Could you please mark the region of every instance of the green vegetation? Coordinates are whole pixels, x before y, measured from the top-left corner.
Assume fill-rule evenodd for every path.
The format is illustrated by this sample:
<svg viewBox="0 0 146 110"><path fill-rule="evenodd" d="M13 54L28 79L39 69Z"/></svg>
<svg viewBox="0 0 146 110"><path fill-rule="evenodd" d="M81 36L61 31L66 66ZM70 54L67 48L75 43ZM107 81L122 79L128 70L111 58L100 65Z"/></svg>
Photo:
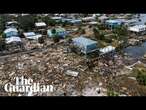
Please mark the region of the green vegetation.
<svg viewBox="0 0 146 110"><path fill-rule="evenodd" d="M119 37L122 36L127 36L128 34L127 28L124 26L118 26L120 27L116 27L113 31L113 33L117 34Z"/></svg>
<svg viewBox="0 0 146 110"><path fill-rule="evenodd" d="M35 22L36 20L36 16L32 14L33 15L19 16L18 17L18 21L20 24L20 28L21 28L25 31L29 31L33 29L34 27Z"/></svg>
<svg viewBox="0 0 146 110"><path fill-rule="evenodd" d="M1 14L0 17L0 33L1 35L3 31L5 28L5 23L9 21L15 20L17 19L13 16L5 14Z"/></svg>
<svg viewBox="0 0 146 110"><path fill-rule="evenodd" d="M108 96L119 96L119 93L116 92L110 88L108 88L107 93Z"/></svg>
<svg viewBox="0 0 146 110"><path fill-rule="evenodd" d="M6 49L6 45L5 40L4 38L0 37L0 51L1 51Z"/></svg>
<svg viewBox="0 0 146 110"><path fill-rule="evenodd" d="M142 85L146 85L146 70L138 70L137 68L137 74L136 78L139 84Z"/></svg>
<svg viewBox="0 0 146 110"><path fill-rule="evenodd" d="M72 43L72 36L68 35L65 37L65 38L68 43Z"/></svg>
<svg viewBox="0 0 146 110"><path fill-rule="evenodd" d="M56 34L56 29L53 29L51 30L52 34Z"/></svg>
<svg viewBox="0 0 146 110"><path fill-rule="evenodd" d="M100 24L97 25L97 26L99 30L105 30L106 28L106 26L102 23Z"/></svg>

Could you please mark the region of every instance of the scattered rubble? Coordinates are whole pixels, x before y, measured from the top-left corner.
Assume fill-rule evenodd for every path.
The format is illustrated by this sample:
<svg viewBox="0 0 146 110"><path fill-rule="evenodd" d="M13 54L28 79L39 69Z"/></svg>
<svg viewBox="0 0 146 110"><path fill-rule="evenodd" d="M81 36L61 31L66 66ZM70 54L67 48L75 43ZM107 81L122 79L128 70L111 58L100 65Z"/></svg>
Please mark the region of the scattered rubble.
<svg viewBox="0 0 146 110"><path fill-rule="evenodd" d="M74 71L70 70L67 70L65 73L68 75L74 76L74 77L78 76L79 72Z"/></svg>

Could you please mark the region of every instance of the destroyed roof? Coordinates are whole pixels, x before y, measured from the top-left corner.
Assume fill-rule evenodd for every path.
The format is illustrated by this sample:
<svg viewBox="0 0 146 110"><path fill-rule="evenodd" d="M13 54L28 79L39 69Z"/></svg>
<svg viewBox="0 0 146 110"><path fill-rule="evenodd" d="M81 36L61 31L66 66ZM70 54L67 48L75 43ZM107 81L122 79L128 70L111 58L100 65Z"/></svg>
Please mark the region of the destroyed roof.
<svg viewBox="0 0 146 110"><path fill-rule="evenodd" d="M9 29L5 29L4 33L7 34L5 33L13 32L17 32L19 31L15 28L7 28Z"/></svg>
<svg viewBox="0 0 146 110"><path fill-rule="evenodd" d="M44 22L39 22L35 23L35 26L39 27L40 26L46 26L46 23Z"/></svg>
<svg viewBox="0 0 146 110"><path fill-rule="evenodd" d="M26 38L34 40L40 38L38 37L42 37L42 35L40 34L36 34L33 32L26 32L28 33L23 33Z"/></svg>
<svg viewBox="0 0 146 110"><path fill-rule="evenodd" d="M21 42L21 41L20 37L17 37L13 36L9 38L7 38L5 39L7 44L14 42Z"/></svg>
<svg viewBox="0 0 146 110"><path fill-rule="evenodd" d="M115 47L111 46L106 46L108 47L101 48L99 51L103 53L107 53L112 51L115 50Z"/></svg>

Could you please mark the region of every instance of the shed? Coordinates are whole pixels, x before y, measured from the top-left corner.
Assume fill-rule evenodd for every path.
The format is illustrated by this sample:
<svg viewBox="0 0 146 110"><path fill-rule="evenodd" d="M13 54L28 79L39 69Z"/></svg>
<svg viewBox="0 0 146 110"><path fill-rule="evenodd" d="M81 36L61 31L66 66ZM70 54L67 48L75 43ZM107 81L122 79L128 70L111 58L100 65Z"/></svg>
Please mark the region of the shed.
<svg viewBox="0 0 146 110"><path fill-rule="evenodd" d="M103 54L105 54L115 50L115 47L111 46L106 46L108 47L105 47L98 50Z"/></svg>
<svg viewBox="0 0 146 110"><path fill-rule="evenodd" d="M82 36L78 37L73 39L73 44L80 48L82 53L86 54L91 53L97 50L97 42L93 40L86 38Z"/></svg>
<svg viewBox="0 0 146 110"><path fill-rule="evenodd" d="M46 23L44 22L38 22L34 24L36 25L34 26L39 27L46 27Z"/></svg>

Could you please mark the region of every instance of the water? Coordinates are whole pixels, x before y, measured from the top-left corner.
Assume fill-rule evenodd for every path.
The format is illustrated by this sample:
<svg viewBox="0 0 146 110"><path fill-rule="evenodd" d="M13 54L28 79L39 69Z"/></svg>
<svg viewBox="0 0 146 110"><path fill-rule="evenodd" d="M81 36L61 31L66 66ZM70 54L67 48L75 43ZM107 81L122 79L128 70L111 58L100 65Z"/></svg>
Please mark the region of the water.
<svg viewBox="0 0 146 110"><path fill-rule="evenodd" d="M142 43L141 45L135 46L130 46L124 49L124 52L128 54L130 56L135 58L139 58L144 56L145 53L146 55L146 42ZM144 25L146 22L146 14L140 14L140 18L133 18L137 21L136 24L139 25ZM138 20L141 19L141 21Z"/></svg>
<svg viewBox="0 0 146 110"><path fill-rule="evenodd" d="M143 57L146 52L146 42L142 43L141 45L135 46L130 46L124 49L124 52L128 54L130 56L136 58Z"/></svg>

